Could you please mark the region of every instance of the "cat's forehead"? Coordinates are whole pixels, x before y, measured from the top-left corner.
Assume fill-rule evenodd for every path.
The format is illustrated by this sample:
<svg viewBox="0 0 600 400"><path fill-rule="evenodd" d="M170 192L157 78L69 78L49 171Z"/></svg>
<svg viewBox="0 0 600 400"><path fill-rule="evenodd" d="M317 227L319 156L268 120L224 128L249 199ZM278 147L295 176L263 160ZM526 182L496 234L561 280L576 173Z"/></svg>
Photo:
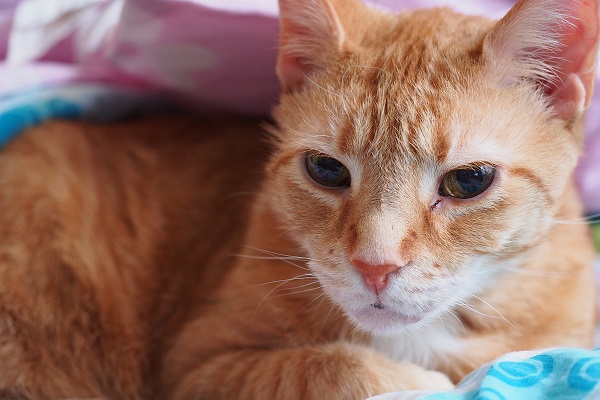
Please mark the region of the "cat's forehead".
<svg viewBox="0 0 600 400"><path fill-rule="evenodd" d="M436 9L400 15L366 33L360 46L345 54L325 76L315 77L315 81L309 83L315 96L310 100L321 104L316 111L323 115L334 139L337 150L347 153L368 154L383 149L408 157L425 155L444 159L448 153L453 132L460 130L453 121L451 111L472 82L469 65L476 64L482 38L491 24L481 18L458 15L446 9Z"/></svg>
<svg viewBox="0 0 600 400"><path fill-rule="evenodd" d="M342 153L363 158L371 156L383 162L382 158L386 158L390 161L413 161L424 157L429 158L433 157L441 162L447 158L452 143L457 138L455 134L461 131L454 118L454 108L461 94L461 85L454 79L447 79L433 73L423 73L420 77L407 82L401 70L391 65L383 67L357 65L349 66L347 71L342 73L338 82L320 85L316 82L313 91L322 92L318 96L319 107L314 110L312 127L317 128L318 134L312 136L315 142L322 145L321 151L337 154Z"/></svg>
<svg viewBox="0 0 600 400"><path fill-rule="evenodd" d="M303 129L302 144L333 156L345 155L357 160L374 163L381 166L399 168L405 166L411 169L415 164L426 165L435 164L449 168L481 161L498 162L507 160L514 156L523 140L521 133L529 130L536 120L521 116L524 107L513 107L514 97L509 95L503 96L471 80L471 86L449 80L436 84L426 80L416 87L406 86L392 74L383 72L379 78L355 76L356 80L342 87L317 90L328 91L312 115L307 115L309 127ZM372 68L360 68L366 71Z"/></svg>

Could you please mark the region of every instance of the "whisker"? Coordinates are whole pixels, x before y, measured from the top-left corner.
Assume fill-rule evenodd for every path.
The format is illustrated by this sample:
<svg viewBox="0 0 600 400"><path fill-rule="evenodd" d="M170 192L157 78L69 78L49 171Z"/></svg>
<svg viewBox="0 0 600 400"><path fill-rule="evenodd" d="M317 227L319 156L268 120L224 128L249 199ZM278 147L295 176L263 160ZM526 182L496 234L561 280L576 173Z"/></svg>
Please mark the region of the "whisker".
<svg viewBox="0 0 600 400"><path fill-rule="evenodd" d="M322 262L323 261L318 260L308 257L304 256L292 255L285 254L272 251L251 246L247 245L243 247L250 249L260 251L273 256L282 257L286 257L293 258L299 260Z"/></svg>
<svg viewBox="0 0 600 400"><path fill-rule="evenodd" d="M477 299L485 304L489 307L495 312L506 322L512 327L516 329L516 328L509 320L505 318L503 314L499 312L496 308L491 305L491 304L479 297L474 294L471 294L471 296Z"/></svg>
<svg viewBox="0 0 600 400"><path fill-rule="evenodd" d="M554 276L568 276L568 273L561 271L533 271L517 268L505 267L501 267L500 270L516 273L529 276L549 277Z"/></svg>
<svg viewBox="0 0 600 400"><path fill-rule="evenodd" d="M283 285L284 285L288 282L286 282L285 281L280 283L268 292L261 300L257 306L254 312L255 314L269 296Z"/></svg>
<svg viewBox="0 0 600 400"><path fill-rule="evenodd" d="M329 317L333 311L336 306L335 304L332 304L328 313L324 319L321 325L321 328L320 328L322 331ZM322 302L324 300L323 298Z"/></svg>
<svg viewBox="0 0 600 400"><path fill-rule="evenodd" d="M472 312L484 317L494 319L500 319L500 317L484 313L465 304L457 304L457 306L464 308Z"/></svg>
<svg viewBox="0 0 600 400"><path fill-rule="evenodd" d="M310 286L315 284L319 284L319 282L315 279L314 281L300 285L288 288L283 289L281 290L286 290L288 291L302 288Z"/></svg>
<svg viewBox="0 0 600 400"><path fill-rule="evenodd" d="M262 298L260 302L257 306L254 312L256 313L258 310L266 300L268 297L275 298L283 296L288 295L298 294L315 290L320 289L321 287L319 282L315 276L311 274L304 274L288 279L276 280L255 285L253 286L262 286L268 284L272 284L277 283L277 285L272 289ZM280 289L286 284L294 281L301 280L305 280L307 279L314 279L314 281L290 288L285 289ZM315 284L319 285L317 287L299 291L294 291L294 290L309 286ZM276 296L272 296L276 291L281 290L279 289L289 291L288 293L284 293Z"/></svg>
<svg viewBox="0 0 600 400"><path fill-rule="evenodd" d="M288 229L280 231L279 235L276 237L282 237L288 233L294 230L296 228L288 228Z"/></svg>
<svg viewBox="0 0 600 400"><path fill-rule="evenodd" d="M457 305L484 317L494 319L501 319L501 317L493 315L487 314L479 310L472 305L468 303L462 301L457 303Z"/></svg>
<svg viewBox="0 0 600 400"><path fill-rule="evenodd" d="M282 283L291 282L296 280L300 280L311 279L311 278L316 279L315 275L308 273L310 274L305 274L299 275L295 277L286 279L275 280L254 285L253 284L254 287L258 286L262 286L270 284L279 283L284 282Z"/></svg>
<svg viewBox="0 0 600 400"><path fill-rule="evenodd" d="M308 271L310 270L309 268L301 265L299 265L293 262L289 259L285 257L265 256L255 256L243 254L232 254L232 256L249 259L270 260L279 260L284 262L297 268Z"/></svg>
<svg viewBox="0 0 600 400"><path fill-rule="evenodd" d="M276 252L269 250L256 247L247 245L243 247L253 250L259 251L268 254L272 256L283 257L288 257L302 259L310 259L307 257L294 255L290 255Z"/></svg>
<svg viewBox="0 0 600 400"><path fill-rule="evenodd" d="M441 315L438 315L438 318L441 324L442 324L442 327L445 331L446 327L442 318Z"/></svg>
<svg viewBox="0 0 600 400"><path fill-rule="evenodd" d="M448 310L449 314L453 316L459 323L462 328L465 332L467 331L465 326L464 325L462 321L459 317L457 313L453 310Z"/></svg>
<svg viewBox="0 0 600 400"><path fill-rule="evenodd" d="M282 280L264 296L257 306L254 312L256 313L258 310L266 300L268 298L276 291L286 284L292 281L297 279L298 277ZM309 279L308 277L306 278L301 278L304 279ZM318 281L314 282L312 283L318 283ZM257 285L254 286L260 286L261 284ZM274 281L270 283L275 283Z"/></svg>
<svg viewBox="0 0 600 400"><path fill-rule="evenodd" d="M237 254L233 254L233 256L235 256L252 259L273 260L291 260L306 261L294 256L283 257L285 256L256 256L239 253Z"/></svg>
<svg viewBox="0 0 600 400"><path fill-rule="evenodd" d="M297 268L305 270L311 270L307 266L298 264L291 261L299 261L305 263L312 260L311 258L302 256L284 254L271 251L250 246L243 246L246 248L253 250L259 251L267 254L267 256L262 256L243 254L234 254L233 256L250 259L278 260L282 261Z"/></svg>
<svg viewBox="0 0 600 400"><path fill-rule="evenodd" d="M308 304L298 311L300 312L304 311L306 309L310 308L310 306L318 300L321 299L321 301L317 307L318 309L322 303L325 299L325 293L321 293L321 294L312 299Z"/></svg>
<svg viewBox="0 0 600 400"><path fill-rule="evenodd" d="M292 288L284 289L289 291L290 292L282 293L272 297L273 298L277 298L281 297L288 296L296 295L313 291L321 289L321 286L311 288L307 289L298 291L294 291L292 290L296 288Z"/></svg>
<svg viewBox="0 0 600 400"><path fill-rule="evenodd" d="M570 220L566 220L554 219L551 221L556 224L570 224L577 225L579 224L584 225L593 223L598 222L600 222L600 213L596 213L598 214L594 214L580 218Z"/></svg>

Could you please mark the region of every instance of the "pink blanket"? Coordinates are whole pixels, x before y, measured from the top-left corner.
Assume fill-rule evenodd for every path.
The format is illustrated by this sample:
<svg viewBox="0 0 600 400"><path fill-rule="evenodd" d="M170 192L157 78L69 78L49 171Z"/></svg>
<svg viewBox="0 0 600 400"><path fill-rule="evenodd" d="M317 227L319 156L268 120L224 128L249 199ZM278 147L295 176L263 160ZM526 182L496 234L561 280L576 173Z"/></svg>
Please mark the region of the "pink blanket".
<svg viewBox="0 0 600 400"><path fill-rule="evenodd" d="M266 114L277 98L278 86L274 72L278 29L276 0L66 0L59 1L35 0L0 0L0 57L4 60L0 65L0 97L28 90L40 85L64 85L68 83L109 83L119 87L160 93L169 98L184 102L200 109L216 109L249 114ZM578 170L578 180L583 191L588 212L600 212L600 89L589 112L585 155ZM499 18L515 1L508 0L372 0L373 5L397 10L436 6L450 6L462 12Z"/></svg>

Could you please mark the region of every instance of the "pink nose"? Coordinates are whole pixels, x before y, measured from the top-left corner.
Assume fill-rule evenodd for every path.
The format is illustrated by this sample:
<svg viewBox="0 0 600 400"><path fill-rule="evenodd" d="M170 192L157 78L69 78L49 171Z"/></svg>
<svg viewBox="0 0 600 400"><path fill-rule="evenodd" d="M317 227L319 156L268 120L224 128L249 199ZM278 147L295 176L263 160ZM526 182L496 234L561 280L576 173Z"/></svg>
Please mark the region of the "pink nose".
<svg viewBox="0 0 600 400"><path fill-rule="evenodd" d="M376 294L379 294L385 287L387 285L388 277L391 273L397 272L400 268L399 266L390 264L378 265L373 265L357 260L353 260L352 264L360 271L364 278L366 284L370 289L374 290Z"/></svg>

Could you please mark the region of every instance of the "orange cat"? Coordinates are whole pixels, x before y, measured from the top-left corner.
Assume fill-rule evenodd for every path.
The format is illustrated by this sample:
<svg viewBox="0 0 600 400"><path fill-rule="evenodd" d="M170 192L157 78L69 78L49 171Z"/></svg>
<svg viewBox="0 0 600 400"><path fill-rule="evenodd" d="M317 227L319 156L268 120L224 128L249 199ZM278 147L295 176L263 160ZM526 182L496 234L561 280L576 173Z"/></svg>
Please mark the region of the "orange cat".
<svg viewBox="0 0 600 400"><path fill-rule="evenodd" d="M388 391L421 388L449 388L466 373L508 351L553 346L590 346L594 321L593 285L590 274L593 250L586 226L554 223L579 218L582 211L571 178L582 143L582 117L590 101L599 33L599 1L523 0L499 23L438 9L393 15L373 10L354 0L281 0L281 49L277 69L284 91L274 114L272 149L260 141L256 121L204 121L175 117L104 126L56 122L28 131L0 153L0 280L0 396L33 398L80 397L190 399L359 399Z"/></svg>

